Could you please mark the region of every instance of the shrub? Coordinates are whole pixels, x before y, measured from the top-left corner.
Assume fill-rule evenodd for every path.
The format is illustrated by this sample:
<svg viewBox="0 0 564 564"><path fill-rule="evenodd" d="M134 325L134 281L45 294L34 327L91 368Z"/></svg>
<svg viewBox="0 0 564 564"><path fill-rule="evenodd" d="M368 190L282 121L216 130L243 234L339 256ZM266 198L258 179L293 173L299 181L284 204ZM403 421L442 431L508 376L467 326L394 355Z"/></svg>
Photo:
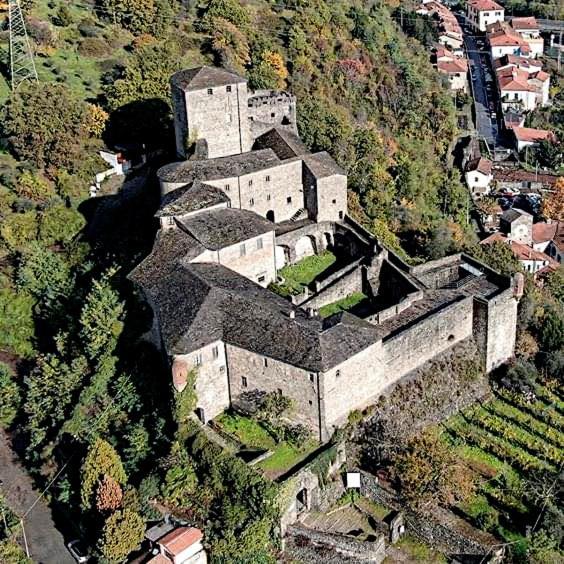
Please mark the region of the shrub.
<svg viewBox="0 0 564 564"><path fill-rule="evenodd" d="M97 37L85 37L80 43L78 48L78 52L83 56L96 58L101 58L110 54L111 48L108 44L103 38Z"/></svg>
<svg viewBox="0 0 564 564"><path fill-rule="evenodd" d="M98 547L104 558L110 562L122 562L141 542L144 535L145 526L143 518L137 513L127 508L113 513L107 520L104 526L101 538L98 543Z"/></svg>
<svg viewBox="0 0 564 564"><path fill-rule="evenodd" d="M0 403L0 425L7 427L12 423L16 415L21 401L19 388L14 378L14 374L10 367L4 363L0 363L0 395L3 399Z"/></svg>

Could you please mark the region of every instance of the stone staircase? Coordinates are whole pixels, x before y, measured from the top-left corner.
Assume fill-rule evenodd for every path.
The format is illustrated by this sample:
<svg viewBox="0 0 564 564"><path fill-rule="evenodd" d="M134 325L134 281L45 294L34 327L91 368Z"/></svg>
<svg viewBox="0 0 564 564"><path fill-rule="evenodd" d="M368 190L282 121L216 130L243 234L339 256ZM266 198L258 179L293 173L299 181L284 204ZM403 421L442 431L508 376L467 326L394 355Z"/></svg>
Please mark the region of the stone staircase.
<svg viewBox="0 0 564 564"><path fill-rule="evenodd" d="M297 210L293 216L290 219L291 222L294 222L307 218L307 210L304 208L300 208L302 209Z"/></svg>

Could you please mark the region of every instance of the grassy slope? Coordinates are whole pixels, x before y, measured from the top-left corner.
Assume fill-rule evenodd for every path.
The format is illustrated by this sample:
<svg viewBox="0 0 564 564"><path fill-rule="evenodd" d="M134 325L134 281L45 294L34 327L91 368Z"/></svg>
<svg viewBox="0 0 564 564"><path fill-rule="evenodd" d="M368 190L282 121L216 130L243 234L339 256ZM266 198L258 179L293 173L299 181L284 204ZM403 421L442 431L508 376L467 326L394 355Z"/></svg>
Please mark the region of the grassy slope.
<svg viewBox="0 0 564 564"><path fill-rule="evenodd" d="M323 253L305 258L292 265L284 267L279 271L279 275L285 280L284 284L280 285L281 293L298 294L320 274L329 268L336 260L335 255L329 251L324 251Z"/></svg>
<svg viewBox="0 0 564 564"><path fill-rule="evenodd" d="M346 311L352 308L356 305L363 301L367 296L361 292L356 292L342 299L324 306L319 309L319 313L321 317L328 317L332 315L341 311Z"/></svg>

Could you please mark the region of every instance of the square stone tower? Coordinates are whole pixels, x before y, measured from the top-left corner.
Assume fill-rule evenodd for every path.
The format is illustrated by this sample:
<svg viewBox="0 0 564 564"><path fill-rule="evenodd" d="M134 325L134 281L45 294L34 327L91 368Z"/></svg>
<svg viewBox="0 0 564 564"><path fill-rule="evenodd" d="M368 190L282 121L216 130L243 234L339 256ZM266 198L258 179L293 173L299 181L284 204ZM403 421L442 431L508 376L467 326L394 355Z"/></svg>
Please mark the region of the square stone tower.
<svg viewBox="0 0 564 564"><path fill-rule="evenodd" d="M246 79L222 69L206 66L176 72L171 79L171 85L177 154L185 159L195 152L199 158L215 158L243 153L251 150L252 142L247 110L248 96Z"/></svg>

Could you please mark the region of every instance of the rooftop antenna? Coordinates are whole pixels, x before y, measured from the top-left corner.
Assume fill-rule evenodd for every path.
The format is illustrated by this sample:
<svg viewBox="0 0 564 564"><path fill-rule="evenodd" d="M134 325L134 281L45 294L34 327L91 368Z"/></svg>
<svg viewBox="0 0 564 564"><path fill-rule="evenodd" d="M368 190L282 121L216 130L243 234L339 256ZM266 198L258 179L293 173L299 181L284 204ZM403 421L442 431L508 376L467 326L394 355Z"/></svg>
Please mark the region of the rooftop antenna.
<svg viewBox="0 0 564 564"><path fill-rule="evenodd" d="M27 80L38 82L38 78L31 48L25 25L23 14L19 0L8 0L10 59L11 81L12 91L16 91L21 84Z"/></svg>

